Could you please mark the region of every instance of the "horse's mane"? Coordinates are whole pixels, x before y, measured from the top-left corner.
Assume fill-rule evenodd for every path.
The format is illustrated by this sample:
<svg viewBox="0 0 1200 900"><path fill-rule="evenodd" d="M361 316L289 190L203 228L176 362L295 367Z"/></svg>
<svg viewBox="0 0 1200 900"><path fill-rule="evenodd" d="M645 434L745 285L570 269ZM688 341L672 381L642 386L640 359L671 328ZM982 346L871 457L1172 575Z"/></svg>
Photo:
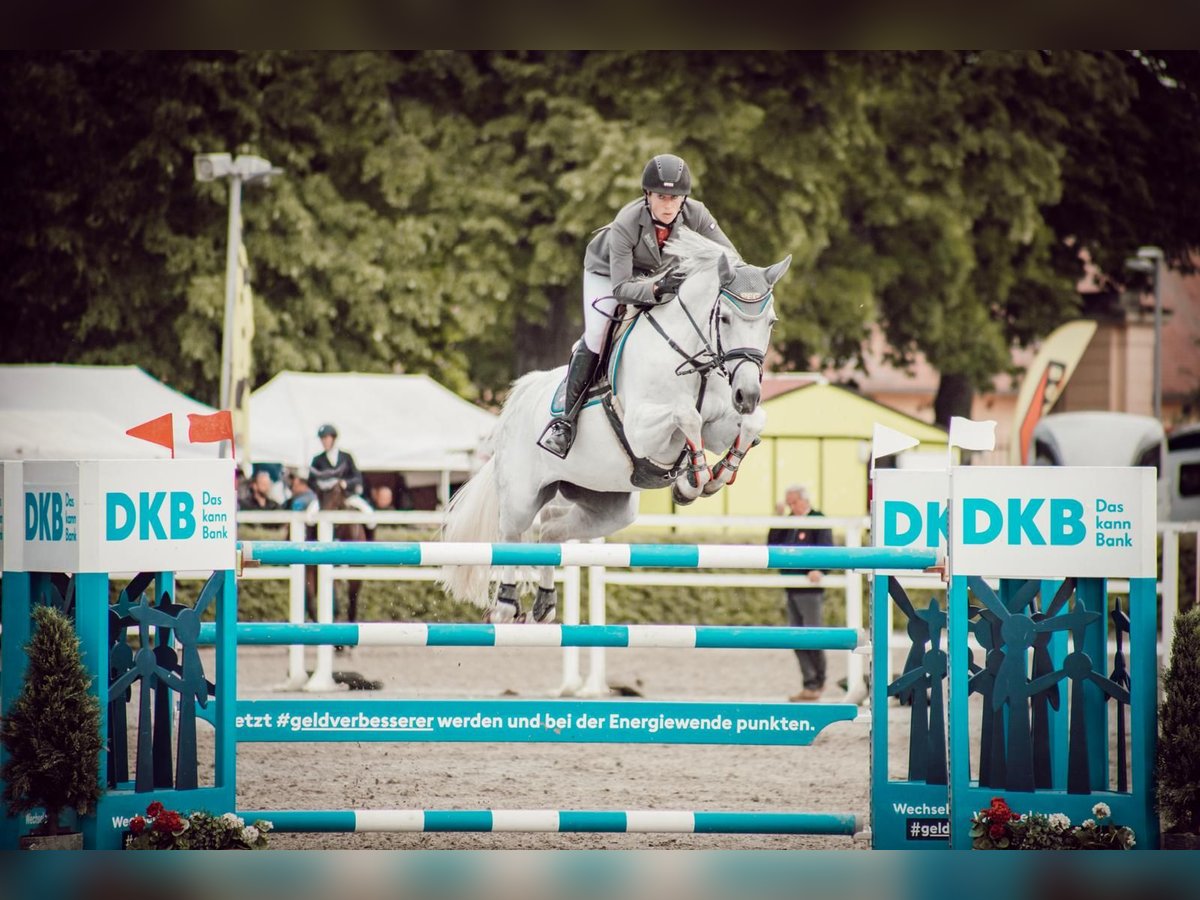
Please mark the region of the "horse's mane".
<svg viewBox="0 0 1200 900"><path fill-rule="evenodd" d="M676 229L663 248L664 255L672 257L679 262L680 268L690 274L716 265L721 256L725 256L733 267L745 264L737 252L682 225Z"/></svg>

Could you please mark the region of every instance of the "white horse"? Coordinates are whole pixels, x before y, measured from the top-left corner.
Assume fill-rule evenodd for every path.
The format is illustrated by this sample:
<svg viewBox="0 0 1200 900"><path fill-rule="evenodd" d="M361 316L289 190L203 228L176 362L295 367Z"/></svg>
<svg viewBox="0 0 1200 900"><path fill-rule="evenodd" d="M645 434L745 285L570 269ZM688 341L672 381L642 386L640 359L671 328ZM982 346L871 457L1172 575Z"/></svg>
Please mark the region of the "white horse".
<svg viewBox="0 0 1200 900"><path fill-rule="evenodd" d="M577 440L565 460L542 450L536 442L548 419L565 369L531 372L517 381L502 410L494 435L494 454L453 497L448 508L441 539L456 542L515 542L532 539L548 544L607 536L629 525L636 517L639 490L671 487L676 502L688 503L733 482L741 459L758 439L767 418L760 406L762 367L774 322L772 286L788 271L791 256L767 268L747 265L725 247L683 228L663 248L688 275L674 301L638 314L612 347L608 371L613 391L605 403L592 401L580 412ZM490 600L490 569L486 566L446 566L439 581L452 596L488 607L487 621L553 621L556 604L553 567L542 567L532 614L522 615L515 568L502 567L496 598ZM710 470L703 451L706 447L725 454ZM623 423L623 437L609 420L619 417Z"/></svg>

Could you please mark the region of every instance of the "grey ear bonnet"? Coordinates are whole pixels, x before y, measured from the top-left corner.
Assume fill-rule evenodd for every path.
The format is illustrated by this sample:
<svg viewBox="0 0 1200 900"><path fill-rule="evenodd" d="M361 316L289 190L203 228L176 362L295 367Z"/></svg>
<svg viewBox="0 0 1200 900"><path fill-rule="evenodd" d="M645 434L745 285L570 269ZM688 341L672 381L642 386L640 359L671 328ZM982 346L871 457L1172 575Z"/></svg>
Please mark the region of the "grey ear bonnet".
<svg viewBox="0 0 1200 900"><path fill-rule="evenodd" d="M731 306L742 318L756 318L764 312L772 299L773 285L786 273L791 261L790 254L786 259L767 268L749 265L740 265L733 269L731 279L722 283L722 295L733 302Z"/></svg>

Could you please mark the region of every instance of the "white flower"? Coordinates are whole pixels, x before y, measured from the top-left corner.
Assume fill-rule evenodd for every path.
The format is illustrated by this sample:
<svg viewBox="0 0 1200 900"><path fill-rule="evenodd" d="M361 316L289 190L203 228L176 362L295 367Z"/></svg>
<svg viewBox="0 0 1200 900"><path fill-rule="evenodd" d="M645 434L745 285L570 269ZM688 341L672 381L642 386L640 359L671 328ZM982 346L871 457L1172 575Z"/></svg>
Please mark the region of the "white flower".
<svg viewBox="0 0 1200 900"><path fill-rule="evenodd" d="M236 828L241 828L245 827L244 819L231 812L227 812L220 817L223 821Z"/></svg>
<svg viewBox="0 0 1200 900"><path fill-rule="evenodd" d="M1130 830L1127 829L1125 834L1123 836L1124 844L1126 849L1132 849L1136 844L1134 833Z"/></svg>
<svg viewBox="0 0 1200 900"><path fill-rule="evenodd" d="M273 822L268 820L260 820L260 825L262 826L262 830L269 831L273 829Z"/></svg>
<svg viewBox="0 0 1200 900"><path fill-rule="evenodd" d="M1060 813L1053 813L1048 816L1048 823L1051 828L1058 831L1065 831L1071 828L1071 821L1067 815Z"/></svg>
<svg viewBox="0 0 1200 900"><path fill-rule="evenodd" d="M1094 820L1089 818L1085 820L1081 823L1081 827L1086 828L1095 828L1096 824Z"/></svg>
<svg viewBox="0 0 1200 900"><path fill-rule="evenodd" d="M1109 806L1102 802L1098 802L1092 809L1093 814L1098 818L1109 818L1111 815L1111 810Z"/></svg>
<svg viewBox="0 0 1200 900"><path fill-rule="evenodd" d="M248 844L252 844L256 842L260 835L259 829L252 825L243 827L241 835L243 840Z"/></svg>

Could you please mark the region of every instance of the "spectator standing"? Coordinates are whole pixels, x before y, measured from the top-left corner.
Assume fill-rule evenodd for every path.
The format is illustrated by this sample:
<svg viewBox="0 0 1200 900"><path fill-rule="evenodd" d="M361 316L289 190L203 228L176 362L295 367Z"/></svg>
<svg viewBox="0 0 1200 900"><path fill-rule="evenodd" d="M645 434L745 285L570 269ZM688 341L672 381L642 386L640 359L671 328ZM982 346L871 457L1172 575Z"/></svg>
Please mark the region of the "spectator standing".
<svg viewBox="0 0 1200 900"><path fill-rule="evenodd" d="M308 484L306 470L291 472L289 476L291 494L288 500L288 508L293 511L305 511L313 503L317 502L317 496Z"/></svg>
<svg viewBox="0 0 1200 900"><path fill-rule="evenodd" d="M272 496L273 482L269 472L264 469L260 469L255 473L246 496L239 504L239 509L261 511L276 510L280 509L280 505Z"/></svg>
<svg viewBox="0 0 1200 900"><path fill-rule="evenodd" d="M385 483L374 485L371 489L371 503L376 510L384 510L391 509L393 504L393 492L391 486Z"/></svg>
<svg viewBox="0 0 1200 900"><path fill-rule="evenodd" d="M820 627L823 623L824 590L821 584L824 572L816 569L798 568L780 571L787 575L804 575L810 584L805 587L786 587L786 607L788 622L792 627ZM803 679L801 692L788 697L791 702L816 701L822 696L826 679L826 653L822 650L795 650ZM805 526L794 528L774 528L769 531L767 543L773 545L800 546L832 546L831 530ZM808 489L802 485L794 485L786 488L784 500L776 506L776 514L796 516L822 516L821 512L813 509Z"/></svg>

